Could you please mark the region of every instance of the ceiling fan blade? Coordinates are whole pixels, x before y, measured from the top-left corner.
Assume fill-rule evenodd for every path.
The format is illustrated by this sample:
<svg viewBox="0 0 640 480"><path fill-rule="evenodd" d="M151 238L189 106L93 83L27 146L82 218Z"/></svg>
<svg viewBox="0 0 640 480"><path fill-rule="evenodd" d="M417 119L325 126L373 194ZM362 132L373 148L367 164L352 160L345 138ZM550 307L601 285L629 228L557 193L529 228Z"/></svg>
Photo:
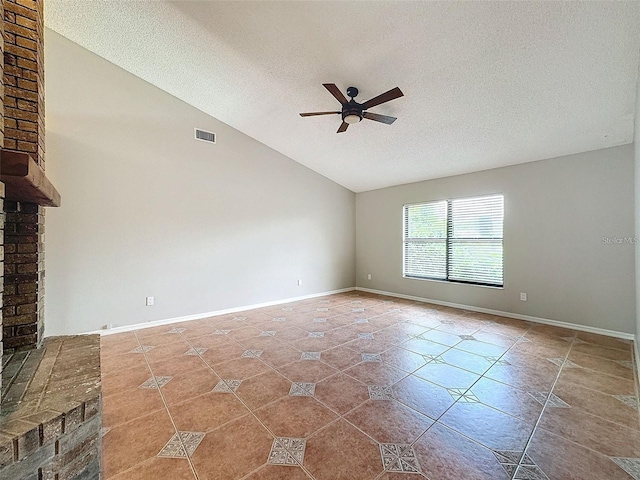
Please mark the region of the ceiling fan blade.
<svg viewBox="0 0 640 480"><path fill-rule="evenodd" d="M373 113L365 112L363 115L364 118L375 121L387 124L389 125L393 123L393 122L398 119L395 117L377 114Z"/></svg>
<svg viewBox="0 0 640 480"><path fill-rule="evenodd" d="M323 84L324 87L343 105L347 103L347 99L346 98L335 84Z"/></svg>
<svg viewBox="0 0 640 480"><path fill-rule="evenodd" d="M385 103L398 98L404 96L401 90L397 87L373 98L363 103L362 105L365 110L372 107Z"/></svg>
<svg viewBox="0 0 640 480"><path fill-rule="evenodd" d="M343 121L341 125L337 131L337 133L341 133L346 131L349 125L349 124Z"/></svg>
<svg viewBox="0 0 640 480"><path fill-rule="evenodd" d="M338 111L332 111L330 112L318 112L304 113L300 113L301 118L302 117L315 116L322 115L339 114L342 112Z"/></svg>

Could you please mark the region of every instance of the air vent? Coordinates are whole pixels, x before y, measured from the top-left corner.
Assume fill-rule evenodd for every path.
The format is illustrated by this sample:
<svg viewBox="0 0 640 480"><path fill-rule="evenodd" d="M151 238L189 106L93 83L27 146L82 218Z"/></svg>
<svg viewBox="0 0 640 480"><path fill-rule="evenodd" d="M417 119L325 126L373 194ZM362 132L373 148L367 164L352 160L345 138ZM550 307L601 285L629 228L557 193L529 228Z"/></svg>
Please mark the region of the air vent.
<svg viewBox="0 0 640 480"><path fill-rule="evenodd" d="M195 129L195 139L198 140L210 143L216 143L216 137L215 133L206 131L196 128Z"/></svg>

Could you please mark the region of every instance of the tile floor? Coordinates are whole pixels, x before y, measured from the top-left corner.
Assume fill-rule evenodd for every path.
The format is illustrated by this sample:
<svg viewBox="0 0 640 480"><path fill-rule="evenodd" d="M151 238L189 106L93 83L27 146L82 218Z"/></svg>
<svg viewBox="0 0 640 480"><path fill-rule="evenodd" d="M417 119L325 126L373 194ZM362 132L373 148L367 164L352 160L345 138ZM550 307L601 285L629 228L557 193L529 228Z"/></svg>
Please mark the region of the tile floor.
<svg viewBox="0 0 640 480"><path fill-rule="evenodd" d="M640 479L640 427L634 362L631 342L576 331L358 292L350 292L201 320L102 337L103 423L103 477L107 479L222 479L413 480L530 479L591 480Z"/></svg>

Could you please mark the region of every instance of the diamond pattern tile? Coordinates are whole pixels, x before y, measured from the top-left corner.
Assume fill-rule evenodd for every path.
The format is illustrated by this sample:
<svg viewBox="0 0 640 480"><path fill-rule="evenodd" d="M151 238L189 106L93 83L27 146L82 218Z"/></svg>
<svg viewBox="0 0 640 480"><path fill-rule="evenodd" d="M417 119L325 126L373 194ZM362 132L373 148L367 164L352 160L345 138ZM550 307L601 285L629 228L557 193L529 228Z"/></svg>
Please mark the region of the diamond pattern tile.
<svg viewBox="0 0 640 480"><path fill-rule="evenodd" d="M174 434L167 443L157 455L157 457L172 458L185 458L193 454L205 436L205 433L199 432L193 432L181 431Z"/></svg>
<svg viewBox="0 0 640 480"><path fill-rule="evenodd" d="M302 352L301 356L301 360L320 360L321 358L321 352Z"/></svg>
<svg viewBox="0 0 640 480"><path fill-rule="evenodd" d="M622 360L618 360L615 362L629 369L633 369L633 365L634 366L632 361Z"/></svg>
<svg viewBox="0 0 640 480"><path fill-rule="evenodd" d="M455 401L458 401L462 403L480 403L480 401L472 391L466 389L452 388L448 388L447 391Z"/></svg>
<svg viewBox="0 0 640 480"><path fill-rule="evenodd" d="M192 356L196 356L201 355L206 352L209 348L199 347L194 347L185 352L184 355Z"/></svg>
<svg viewBox="0 0 640 480"><path fill-rule="evenodd" d="M380 452L384 469L391 472L410 473L420 473L421 471L417 458L412 446L408 444L397 444L380 444Z"/></svg>
<svg viewBox="0 0 640 480"><path fill-rule="evenodd" d="M547 406L557 408L571 408L569 405L553 393L549 394L543 392L537 391L539 392L529 392L529 395L533 398L539 403L543 405L547 402L547 396L548 400Z"/></svg>
<svg viewBox="0 0 640 480"><path fill-rule="evenodd" d="M148 389L156 389L159 387L161 388L167 384L173 377L171 376L156 376L150 378L140 385L139 388Z"/></svg>
<svg viewBox="0 0 640 480"><path fill-rule="evenodd" d="M293 382L290 389L289 394L291 396L314 396L315 392L316 384L314 383L297 382Z"/></svg>
<svg viewBox="0 0 640 480"><path fill-rule="evenodd" d="M611 460L615 462L615 463L632 477L636 480L640 480L640 458L630 458L612 457Z"/></svg>
<svg viewBox="0 0 640 480"><path fill-rule="evenodd" d="M391 386L386 386L370 385L368 387L370 399L375 400L393 400L394 398L393 391Z"/></svg>
<svg viewBox="0 0 640 480"><path fill-rule="evenodd" d="M560 479L599 480L622 477L640 479L640 429L636 436L638 404L633 380L636 366L629 345L592 334L568 336L571 332L471 312L366 294L350 292L232 315L165 326L143 333L132 332L104 337L104 370L103 385L106 426L102 430L105 465L113 472L117 451L135 463L108 476L120 478L123 472L142 472L135 464L148 466L155 478L218 478L275 478L300 479L310 474L319 480L332 480L346 475L363 480L387 480L404 478L548 480ZM434 418L442 417L446 427L435 425L421 436L402 433L417 430L415 414L404 419L392 413L411 408ZM528 443L529 428L553 416L556 429ZM223 429L230 442L223 447L215 432ZM142 425L147 432L143 442L133 440ZM141 424L154 408L153 426ZM184 334L196 341L187 346L179 338ZM436 330L440 324L452 325L448 332ZM122 420L113 412L134 412ZM381 339L391 348L370 345ZM160 384L162 397L152 393ZM336 411L350 418L337 419ZM149 368L160 375L150 378ZM246 410L256 411L259 421Z"/></svg>
<svg viewBox="0 0 640 480"><path fill-rule="evenodd" d="M567 359L564 364L564 368L582 368L581 366Z"/></svg>
<svg viewBox="0 0 640 480"><path fill-rule="evenodd" d="M614 395L613 397L630 407L634 409L638 410L638 401L636 396L634 395Z"/></svg>
<svg viewBox="0 0 640 480"><path fill-rule="evenodd" d="M242 382L242 380L230 379L222 379L213 388L212 392L221 393L230 393L235 392Z"/></svg>
<svg viewBox="0 0 640 480"><path fill-rule="evenodd" d="M514 477L513 476L514 480L549 480L546 474L536 465L520 465L517 469L517 471Z"/></svg>
<svg viewBox="0 0 640 480"><path fill-rule="evenodd" d="M249 350L245 350L242 354L241 357L246 358L259 358L263 354L263 350L257 350L247 349Z"/></svg>
<svg viewBox="0 0 640 480"><path fill-rule="evenodd" d="M445 360L438 355L433 355L425 354L421 356L423 356L427 362L441 364L446 364Z"/></svg>
<svg viewBox="0 0 640 480"><path fill-rule="evenodd" d="M363 362L382 362L381 354L363 353L361 356Z"/></svg>
<svg viewBox="0 0 640 480"><path fill-rule="evenodd" d="M493 454L509 476L514 479L523 480L550 480L544 473L526 453L524 456L522 451L505 450L494 450Z"/></svg>
<svg viewBox="0 0 640 480"><path fill-rule="evenodd" d="M521 458L523 453L522 451L506 450L494 450L494 455L500 464L504 465L505 464L512 464L516 466L519 464Z"/></svg>
<svg viewBox="0 0 640 480"><path fill-rule="evenodd" d="M487 356L483 358L485 358L490 362L502 366L509 366L512 364L507 361L499 357Z"/></svg>
<svg viewBox="0 0 640 480"><path fill-rule="evenodd" d="M560 358L548 358L547 360L556 365L560 367L569 368L583 368L568 359Z"/></svg>
<svg viewBox="0 0 640 480"><path fill-rule="evenodd" d="M579 338L571 336L572 337L559 337L563 340L570 343L574 343L575 345L589 343L584 341Z"/></svg>
<svg viewBox="0 0 640 480"><path fill-rule="evenodd" d="M565 359L563 358L547 358L548 361L561 368L564 363Z"/></svg>
<svg viewBox="0 0 640 480"><path fill-rule="evenodd" d="M274 440L267 462L267 463L273 465L297 466L303 464L306 445L306 440L299 438L277 437Z"/></svg>
<svg viewBox="0 0 640 480"><path fill-rule="evenodd" d="M144 353L148 352L154 348L156 348L153 346L138 346L127 353Z"/></svg>

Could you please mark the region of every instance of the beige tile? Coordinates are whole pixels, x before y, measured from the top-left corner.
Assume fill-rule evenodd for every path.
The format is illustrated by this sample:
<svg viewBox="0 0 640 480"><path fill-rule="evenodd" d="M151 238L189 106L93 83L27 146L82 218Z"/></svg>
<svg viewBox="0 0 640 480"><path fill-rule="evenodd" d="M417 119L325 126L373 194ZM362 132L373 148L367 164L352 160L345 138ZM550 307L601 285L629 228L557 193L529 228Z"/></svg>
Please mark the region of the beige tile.
<svg viewBox="0 0 640 480"><path fill-rule="evenodd" d="M108 478L124 471L140 463L155 457L175 432L166 410L161 410L139 418L129 423L112 428L103 438L103 474Z"/></svg>
<svg viewBox="0 0 640 480"><path fill-rule="evenodd" d="M394 400L382 401L369 400L344 417L348 421L380 443L390 443L411 444L433 424L433 420Z"/></svg>
<svg viewBox="0 0 640 480"><path fill-rule="evenodd" d="M378 445L371 439L343 420L339 420L307 440L304 465L317 480L369 480L374 478L383 471L382 463Z"/></svg>
<svg viewBox="0 0 640 480"><path fill-rule="evenodd" d="M312 397L286 396L253 412L261 420L274 435L281 437L305 438L312 434L337 418L335 414Z"/></svg>
<svg viewBox="0 0 640 480"><path fill-rule="evenodd" d="M199 478L208 480L239 479L255 470L266 463L273 442L273 438L265 428L251 415L247 415L207 434L193 455L192 461Z"/></svg>
<svg viewBox="0 0 640 480"><path fill-rule="evenodd" d="M510 477L500 465L491 451L463 436L437 423L422 437L414 444L414 450L424 474L430 479L447 480L458 480L462 479L477 480L508 480Z"/></svg>

